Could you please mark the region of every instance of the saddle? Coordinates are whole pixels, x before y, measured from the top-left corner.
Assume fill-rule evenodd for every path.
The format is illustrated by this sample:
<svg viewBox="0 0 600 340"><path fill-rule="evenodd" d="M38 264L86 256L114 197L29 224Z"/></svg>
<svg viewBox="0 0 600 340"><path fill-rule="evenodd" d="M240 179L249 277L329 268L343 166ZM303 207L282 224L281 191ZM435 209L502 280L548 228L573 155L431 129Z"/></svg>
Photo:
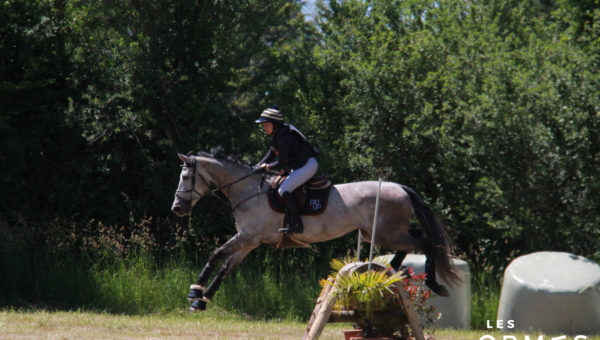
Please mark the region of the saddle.
<svg viewBox="0 0 600 340"><path fill-rule="evenodd" d="M300 216L309 216L318 215L324 212L327 206L327 204L331 187L331 182L325 174L311 179L297 189L292 193L296 199L299 210ZM285 176L278 176L271 184L268 194L268 200L271 207L274 211L281 213L285 213L286 207L282 199L279 195L277 190L287 177Z"/></svg>

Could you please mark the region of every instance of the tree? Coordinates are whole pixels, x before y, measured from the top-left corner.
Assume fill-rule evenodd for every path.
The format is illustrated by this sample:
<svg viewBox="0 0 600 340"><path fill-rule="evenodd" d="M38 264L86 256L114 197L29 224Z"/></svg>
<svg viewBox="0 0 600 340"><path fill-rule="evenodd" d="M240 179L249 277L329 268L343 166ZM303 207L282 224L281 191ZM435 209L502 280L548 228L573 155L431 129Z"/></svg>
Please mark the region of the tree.
<svg viewBox="0 0 600 340"><path fill-rule="evenodd" d="M321 6L320 27L323 33L322 57L334 60L339 73L344 131L339 144L342 156L338 164L359 177L373 177L377 174L412 185L433 201L445 217L458 250L476 263L481 259L488 259L483 265L500 272L506 260L517 253L540 249L569 250L592 256L598 255L591 245L600 238L591 226L598 223L588 212L597 208L595 199L597 183L594 179L598 153L594 145L597 138L597 100L598 81L594 57L586 54L586 48L576 44L543 7L521 2L404 1L400 2L336 1Z"/></svg>
<svg viewBox="0 0 600 340"><path fill-rule="evenodd" d="M39 214L52 216L57 213L74 213L74 206L69 206L70 197L80 192L79 183L71 177L78 167L77 155L83 144L77 133L65 126L64 113L68 105L68 98L74 95L73 88L68 80L72 68L66 44L68 32L65 22L65 1L11 1L2 4L0 31L0 79L0 101L2 108L0 119L0 132L3 137L0 142L1 156L3 197L0 208L6 218L22 215Z"/></svg>

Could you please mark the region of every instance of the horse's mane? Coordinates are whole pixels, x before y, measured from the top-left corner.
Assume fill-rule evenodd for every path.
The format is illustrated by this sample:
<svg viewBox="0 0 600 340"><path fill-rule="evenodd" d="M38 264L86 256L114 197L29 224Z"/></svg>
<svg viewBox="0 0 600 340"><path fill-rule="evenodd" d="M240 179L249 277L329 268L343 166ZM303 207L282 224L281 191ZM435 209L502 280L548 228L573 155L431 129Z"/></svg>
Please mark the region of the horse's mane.
<svg viewBox="0 0 600 340"><path fill-rule="evenodd" d="M220 160L225 160L232 163L243 166L247 168L251 168L253 166L245 162L244 162L241 155L230 155L226 154L222 146L217 146L210 149L210 152L200 151L195 154L199 156L208 157Z"/></svg>
<svg viewBox="0 0 600 340"><path fill-rule="evenodd" d="M222 160L242 166L249 169L253 167L253 165L248 163L243 160L241 155L229 155L224 152L224 148L221 146L210 148L210 152L200 151L194 154L198 156L213 158L218 160ZM269 183L278 176L277 172L271 171L266 173L266 178ZM193 155L195 152L189 152L188 155Z"/></svg>

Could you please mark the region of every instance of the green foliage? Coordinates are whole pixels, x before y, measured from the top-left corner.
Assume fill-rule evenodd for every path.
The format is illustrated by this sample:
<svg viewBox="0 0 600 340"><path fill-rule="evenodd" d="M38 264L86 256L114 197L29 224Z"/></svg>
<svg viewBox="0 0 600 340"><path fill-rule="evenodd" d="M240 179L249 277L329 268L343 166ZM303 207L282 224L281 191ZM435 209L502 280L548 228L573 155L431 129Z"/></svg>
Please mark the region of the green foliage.
<svg viewBox="0 0 600 340"><path fill-rule="evenodd" d="M299 127L321 151L320 168L339 182L383 178L409 185L423 194L448 226L456 253L472 262L474 274L491 273L497 280L511 258L536 250L565 250L600 261L600 205L600 39L600 13L596 1L464 1L458 0L320 1L314 22L303 21L300 1L116 1L12 0L0 4L0 153L2 197L0 204L0 252L2 277L7 277L0 296L29 303L57 302L48 295L27 293L40 290L38 281L59 285L53 276L35 276L40 267L70 268L69 276L89 280L71 258L99 259L105 251L116 252L122 260L140 248L160 260L184 254L189 258L203 258L235 232L228 207L215 200L201 200L190 222L172 216L169 209L179 168L175 152L206 149L219 144L253 164L265 150L269 139L252 122L265 106L277 103L288 120ZM331 257L347 256L356 243L352 235L307 250L285 253L259 249L255 256L265 258L265 269L284 264L294 269L308 263L322 271ZM279 288L281 269L274 280L265 277L264 284ZM71 299L87 303L86 293ZM284 293L272 301L289 298Z"/></svg>
<svg viewBox="0 0 600 340"><path fill-rule="evenodd" d="M397 305L398 301L394 297L393 287L403 279L403 275L396 273L391 275L386 271L375 271L374 270L361 273L356 271L342 275L336 276L333 284L334 288L332 296L336 299L336 305L338 309L357 310L365 313L365 317L370 320L373 316L373 312L383 310L393 305Z"/></svg>
<svg viewBox="0 0 600 340"><path fill-rule="evenodd" d="M534 6L528 2L503 2L421 1L383 2L344 1L323 6L319 23L327 45L318 52L338 65L340 94L337 98L343 108L343 129L337 143L339 149L336 167L355 177L370 178L380 175L413 186L423 193L443 215L458 253L469 258L479 268L500 274L510 257L537 249L567 250L598 258L594 244L600 240L597 228L598 220L592 212L597 208L595 201L587 199L597 195L598 72L596 56L590 55L553 16L555 7Z"/></svg>
<svg viewBox="0 0 600 340"><path fill-rule="evenodd" d="M486 329L487 325L487 320L496 320L500 296L501 286L499 281L492 275L488 273L480 273L472 277L471 285L472 289L471 298L471 329Z"/></svg>
<svg viewBox="0 0 600 340"><path fill-rule="evenodd" d="M391 335L398 331L401 333L406 331L405 325L409 323L405 315L401 314L404 322L398 321L380 320L376 313L404 313L399 294L404 293L417 313L422 326L430 326L437 319L434 307L429 306L427 302L431 293L424 285L425 274L414 275L411 268L409 278L402 272L391 272L385 258L380 258L373 261L371 270L367 270L367 263L357 262L349 258L342 260L333 259L330 265L334 271L326 279L320 280L323 287L330 286L329 295L334 302L334 309L338 311L351 311L357 313L360 317L359 325L369 334L375 328L375 334L379 333L387 335Z"/></svg>
<svg viewBox="0 0 600 340"><path fill-rule="evenodd" d="M215 296L214 304L231 311L262 319L277 319L303 321L308 320L314 308L315 297L319 294L319 287L318 282L321 272L320 268L310 267L298 268L285 262L285 266L274 271L272 264L266 264L261 260L253 257L244 261L231 277L226 280ZM256 268L264 268L257 272Z"/></svg>
<svg viewBox="0 0 600 340"><path fill-rule="evenodd" d="M54 214L70 215L77 211L75 205L68 204L69 196L82 191L77 182L67 182L63 179L77 172L77 156L83 144L77 133L64 125L63 112L67 106L67 97L74 95L69 78L72 69L65 43L67 34L61 29L65 26L64 1L4 1L0 7L0 136L0 153L2 197L0 201L0 214L6 216L15 211L34 212L52 218ZM64 148L65 143L71 147Z"/></svg>

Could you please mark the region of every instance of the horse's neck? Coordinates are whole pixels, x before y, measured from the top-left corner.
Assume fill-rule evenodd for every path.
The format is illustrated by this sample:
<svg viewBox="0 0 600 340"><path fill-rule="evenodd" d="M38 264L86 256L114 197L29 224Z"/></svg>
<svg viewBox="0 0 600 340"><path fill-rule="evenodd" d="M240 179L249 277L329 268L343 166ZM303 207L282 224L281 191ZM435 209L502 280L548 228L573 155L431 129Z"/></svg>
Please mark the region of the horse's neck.
<svg viewBox="0 0 600 340"><path fill-rule="evenodd" d="M243 166L226 161L218 161L214 159L200 159L200 168L206 172L211 182L220 188L225 186L229 186L222 189L223 193L230 201L232 204L236 199L236 197L244 194L250 189L250 180L244 180L230 186L230 184L248 174L249 169Z"/></svg>

